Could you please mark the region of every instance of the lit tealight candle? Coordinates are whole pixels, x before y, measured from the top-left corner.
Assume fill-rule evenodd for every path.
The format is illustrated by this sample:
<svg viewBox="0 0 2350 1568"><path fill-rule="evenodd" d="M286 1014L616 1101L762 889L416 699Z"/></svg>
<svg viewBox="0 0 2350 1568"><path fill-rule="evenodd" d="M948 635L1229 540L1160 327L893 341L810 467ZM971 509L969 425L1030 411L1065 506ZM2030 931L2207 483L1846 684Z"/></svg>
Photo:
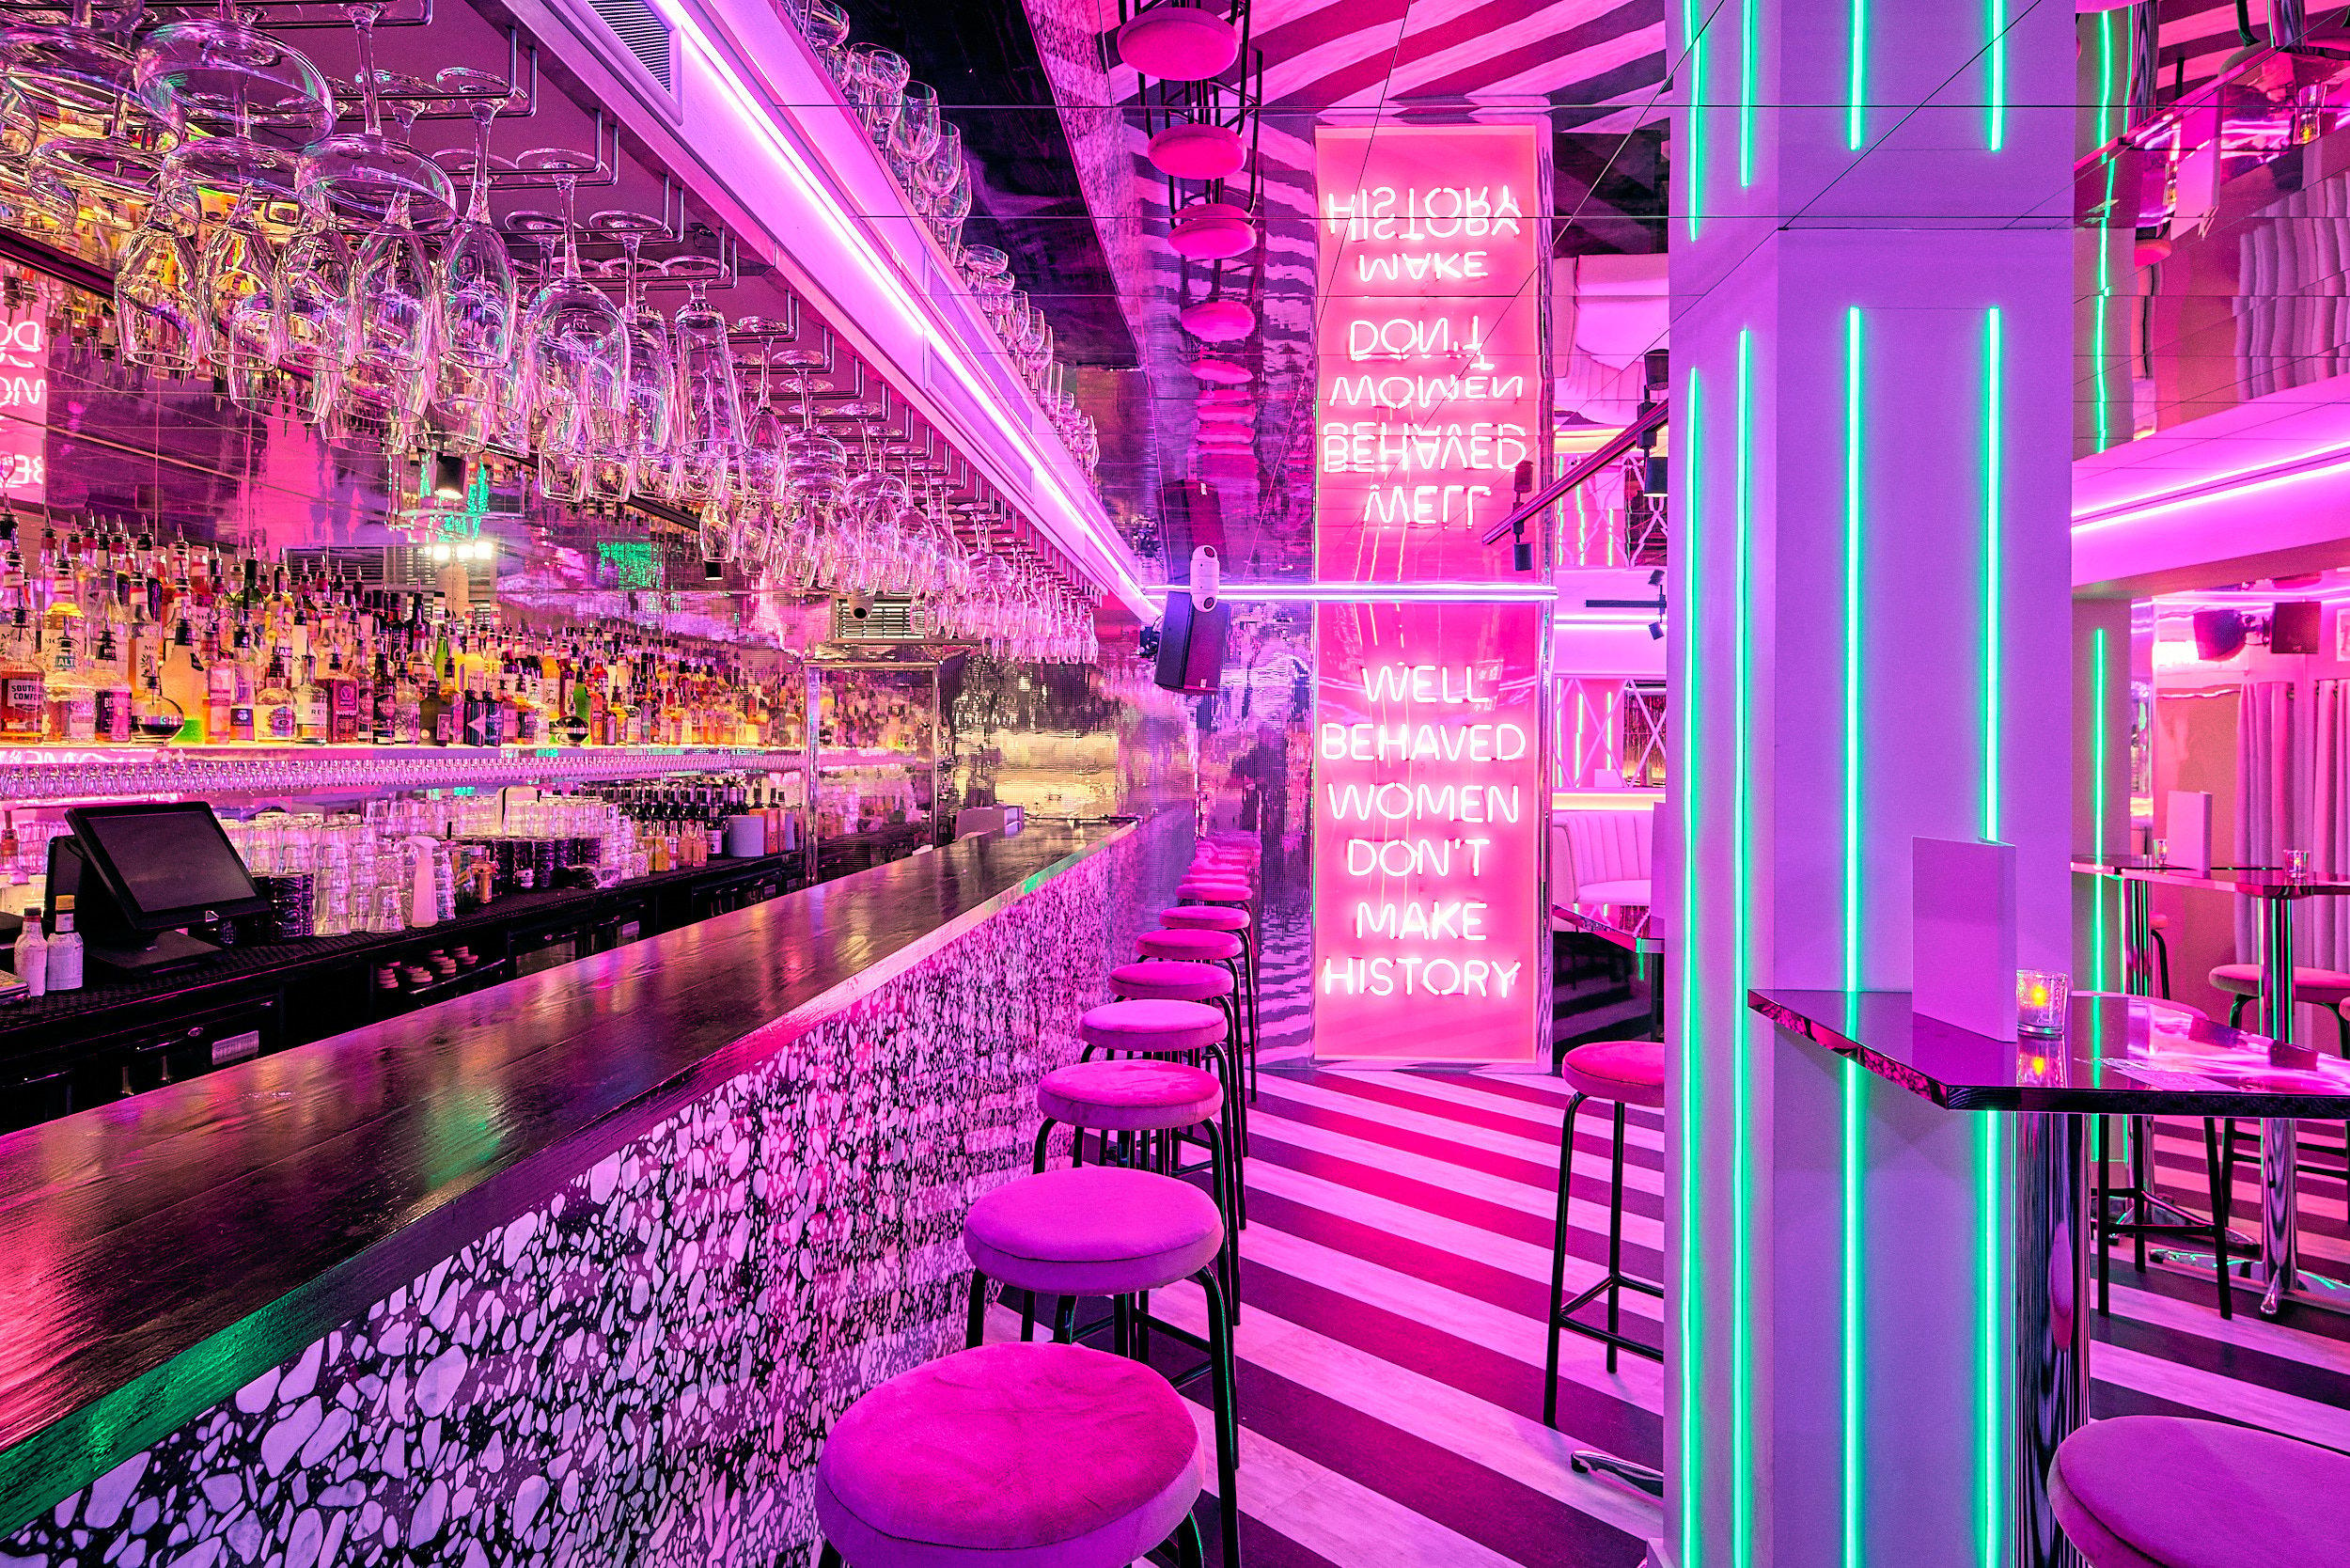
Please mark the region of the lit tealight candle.
<svg viewBox="0 0 2350 1568"><path fill-rule="evenodd" d="M2024 1034L2049 1037L2060 1036L2064 1031L2069 991L2069 977L2060 973L2023 970L2017 976L2018 1029Z"/></svg>

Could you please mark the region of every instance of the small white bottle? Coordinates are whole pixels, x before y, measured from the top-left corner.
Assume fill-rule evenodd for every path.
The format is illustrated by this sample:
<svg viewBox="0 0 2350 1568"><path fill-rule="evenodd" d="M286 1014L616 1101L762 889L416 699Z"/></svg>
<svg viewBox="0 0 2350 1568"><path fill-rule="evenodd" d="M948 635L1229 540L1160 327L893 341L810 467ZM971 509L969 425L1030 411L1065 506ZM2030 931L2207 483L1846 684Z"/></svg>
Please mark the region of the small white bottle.
<svg viewBox="0 0 2350 1568"><path fill-rule="evenodd" d="M12 950L11 964L17 978L28 987L30 996L38 998L46 995L48 988L47 964L48 945L41 928L42 912L39 905L30 905L24 912L24 925Z"/></svg>
<svg viewBox="0 0 2350 1568"><path fill-rule="evenodd" d="M46 988L53 993L79 990L85 982L85 953L83 937L75 929L74 895L59 894L51 917L55 928L47 936Z"/></svg>

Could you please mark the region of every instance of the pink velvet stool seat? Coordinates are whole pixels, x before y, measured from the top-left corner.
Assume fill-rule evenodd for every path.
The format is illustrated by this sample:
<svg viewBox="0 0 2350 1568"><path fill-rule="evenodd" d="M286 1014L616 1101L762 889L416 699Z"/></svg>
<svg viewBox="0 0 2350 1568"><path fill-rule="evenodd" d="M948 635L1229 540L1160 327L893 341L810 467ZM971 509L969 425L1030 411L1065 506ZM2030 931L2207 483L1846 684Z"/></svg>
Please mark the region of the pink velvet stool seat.
<svg viewBox="0 0 2350 1568"><path fill-rule="evenodd" d="M1551 1304L1543 1412L1544 1424L1556 1427L1562 1332L1573 1332L1604 1343L1606 1369L1614 1373L1622 1351L1662 1361L1661 1350L1622 1333L1621 1294L1627 1289L1662 1300L1662 1286L1624 1272L1622 1241L1627 1105L1662 1106L1665 1093L1665 1047L1661 1042L1634 1040L1593 1043L1567 1051L1559 1065L1560 1075L1574 1091L1562 1119L1552 1252ZM1577 1119L1583 1105L1593 1099L1612 1106L1612 1133L1608 1206L1607 1265L1602 1278L1571 1298L1564 1297L1566 1258L1570 1247L1570 1200ZM1593 1301L1605 1302L1605 1325L1581 1321L1574 1315Z"/></svg>
<svg viewBox="0 0 2350 1568"><path fill-rule="evenodd" d="M1223 1088L1212 1073L1179 1063L1131 1059L1075 1063L1048 1073L1039 1083L1036 1103L1044 1116L1058 1122L1094 1131L1135 1132L1188 1129L1216 1117L1224 1101Z"/></svg>
<svg viewBox="0 0 2350 1568"><path fill-rule="evenodd" d="M1172 1175L1206 1174L1213 1201L1225 1217L1227 1236L1234 1243L1218 1267L1228 1295L1237 1304L1238 1269L1237 1232L1245 1218L1235 1135L1221 1117L1229 1096L1219 1075L1181 1062L1130 1058L1079 1062L1049 1072L1037 1087L1037 1104L1042 1119L1035 1143L1033 1169L1044 1172L1054 1128L1071 1128L1073 1158L1082 1163L1086 1132L1097 1134L1102 1165L1143 1166ZM1185 1139L1199 1145L1205 1159L1188 1166L1182 1163Z"/></svg>
<svg viewBox="0 0 2350 1568"><path fill-rule="evenodd" d="M1214 1200L1198 1187L1161 1173L1115 1166L1089 1166L1054 1169L1021 1177L988 1193L972 1205L964 1229L964 1247L976 1268L996 1281L1044 1295L1117 1295L1159 1289L1194 1276L1214 1262L1225 1243L1225 1224Z"/></svg>
<svg viewBox="0 0 2350 1568"><path fill-rule="evenodd" d="M1240 1048L1245 1051L1251 1098L1255 1093L1259 1032L1258 1009L1259 991L1254 980L1253 954L1245 927L1233 932L1190 927L1181 927L1144 932L1137 938L1137 948L1145 959L1223 964L1230 973L1238 990L1233 1021Z"/></svg>
<svg viewBox="0 0 2350 1568"><path fill-rule="evenodd" d="M1158 1055L1188 1055L1223 1043L1229 1032L1226 1017L1214 1007L1196 1002L1174 1000L1135 1000L1106 1002L1088 1011L1079 1021L1080 1038L1088 1047Z"/></svg>
<svg viewBox="0 0 2350 1568"><path fill-rule="evenodd" d="M1162 1375L1133 1360L1077 1345L1010 1343L965 1350L902 1372L860 1398L834 1423L816 1470L815 1501L827 1563L877 1568L1122 1568L1181 1531L1183 1560L1197 1564L1199 1543L1190 1512L1201 1490L1200 1444L1187 1403Z"/></svg>
<svg viewBox="0 0 2350 1568"><path fill-rule="evenodd" d="M2048 1497L2057 1522L2092 1568L2249 1568L2255 1564L2294 1564L2295 1568L2350 1568L2350 1456L2280 1435L2217 1421L2163 1416L2128 1416L2090 1422L2062 1440L2049 1467Z"/></svg>
<svg viewBox="0 0 2350 1568"><path fill-rule="evenodd" d="M1236 986L1230 972L1208 963L1148 960L1118 966L1110 971L1107 981L1116 999L1156 999L1211 1002L1232 995Z"/></svg>
<svg viewBox="0 0 2350 1568"><path fill-rule="evenodd" d="M1561 1062L1560 1076L1580 1095L1623 1104L1655 1107L1664 1105L1665 1059L1663 1043L1648 1041L1611 1041L1586 1045L1567 1052Z"/></svg>
<svg viewBox="0 0 2350 1568"><path fill-rule="evenodd" d="M1212 1378L1226 1564L1238 1568L1236 1488L1238 1421L1226 1269L1232 1262L1223 1213L1204 1191L1176 1177L1124 1166L1094 1166L1051 1169L1017 1179L980 1197L966 1215L963 1243L974 1265L968 1306L967 1341L976 1344L983 1335L988 1281L1024 1294L1023 1344L1042 1298L1056 1298L1055 1339L1066 1343L1079 1337L1073 1310L1079 1296L1109 1296L1114 1304L1115 1350L1140 1367L1149 1365L1148 1335L1162 1334L1206 1352L1207 1361L1175 1381L1204 1375ZM1150 1312L1150 1294L1188 1281L1198 1284L1207 1306L1208 1332L1203 1338ZM1084 1463L1088 1451L1078 1448L1072 1458Z"/></svg>
<svg viewBox="0 0 2350 1568"><path fill-rule="evenodd" d="M1246 902L1254 896L1249 883L1234 878L1204 878L1196 876L1187 878L1179 885L1177 891L1178 901L1183 902Z"/></svg>
<svg viewBox="0 0 2350 1568"><path fill-rule="evenodd" d="M1245 909L1215 905L1178 905L1162 911L1160 917L1162 926L1167 929L1193 929L1238 933L1248 930L1252 923L1250 914Z"/></svg>
<svg viewBox="0 0 2350 1568"><path fill-rule="evenodd" d="M1141 933L1136 945L1146 958L1198 963L1234 963L1244 951L1240 938L1232 933L1194 929L1164 929Z"/></svg>

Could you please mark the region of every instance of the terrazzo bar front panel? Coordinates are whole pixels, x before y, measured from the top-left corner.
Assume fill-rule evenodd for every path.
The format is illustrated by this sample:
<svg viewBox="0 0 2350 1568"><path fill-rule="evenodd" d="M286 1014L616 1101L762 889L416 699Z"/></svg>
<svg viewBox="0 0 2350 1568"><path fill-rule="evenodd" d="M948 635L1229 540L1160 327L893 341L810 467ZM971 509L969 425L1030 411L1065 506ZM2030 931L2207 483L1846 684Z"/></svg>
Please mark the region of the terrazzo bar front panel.
<svg viewBox="0 0 2350 1568"><path fill-rule="evenodd" d="M1090 835L995 891L964 845L863 874L957 880L956 913L772 1019L743 1015L737 1037L712 1058L454 1195L354 1260L195 1345L148 1375L0 1452L8 1513L0 1567L294 1568L361 1563L691 1565L770 1564L814 1540L810 1467L829 1422L865 1388L959 1343L965 1272L959 1225L971 1198L1025 1167L1035 1124L1032 1084L1076 1053L1074 1023L1168 886L1189 837L1188 822L1172 817ZM545 1092L510 1071L416 1129L410 1153L462 1164L477 1128L525 1116L500 1094ZM626 992L625 950L478 996L433 1038L497 1026L497 995L555 982ZM758 918L791 899L695 928L786 971L807 963L775 939L798 921ZM163 1433L107 1448L176 1400L196 1413ZM6 1351L0 1411L18 1404L27 1384L25 1356ZM357 1064L368 1030L303 1050ZM592 1030L548 1043L557 1053L594 1050ZM324 1315L336 1325L293 1340L284 1325ZM0 1141L0 1171L33 1152ZM683 986L663 1003L677 1010L708 987ZM868 933L842 930L848 964ZM535 998L507 1004L526 1022Z"/></svg>

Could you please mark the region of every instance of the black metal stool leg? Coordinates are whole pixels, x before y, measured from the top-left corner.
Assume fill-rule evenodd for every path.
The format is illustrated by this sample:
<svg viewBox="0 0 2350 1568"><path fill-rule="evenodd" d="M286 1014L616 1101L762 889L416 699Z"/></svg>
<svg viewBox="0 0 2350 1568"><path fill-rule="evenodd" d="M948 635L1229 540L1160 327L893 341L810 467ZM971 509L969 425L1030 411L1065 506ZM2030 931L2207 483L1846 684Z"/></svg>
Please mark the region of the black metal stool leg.
<svg viewBox="0 0 2350 1568"><path fill-rule="evenodd" d="M1574 1129L1579 1110L1586 1097L1578 1092L1569 1102L1562 1121L1548 1311L1546 1368L1543 1399L1543 1423L1556 1429L1560 1354L1561 1314L1568 1240L1569 1198Z"/></svg>
<svg viewBox="0 0 2350 1568"><path fill-rule="evenodd" d="M1620 1332L1620 1309L1621 1287L1615 1283L1622 1272L1625 1130L1625 1106L1619 1103L1614 1109L1609 1210L1608 1272L1611 1283L1606 1294L1607 1329L1610 1337L1606 1353L1606 1369L1614 1373L1618 1365L1618 1348L1615 1338Z"/></svg>
<svg viewBox="0 0 2350 1568"><path fill-rule="evenodd" d="M2225 1186L2226 1163L2220 1156L2217 1122L2213 1118L2204 1118L2203 1127L2216 1267L2216 1278L2220 1316L2225 1320L2232 1317L2232 1286L2228 1256L2228 1231L2229 1195Z"/></svg>

